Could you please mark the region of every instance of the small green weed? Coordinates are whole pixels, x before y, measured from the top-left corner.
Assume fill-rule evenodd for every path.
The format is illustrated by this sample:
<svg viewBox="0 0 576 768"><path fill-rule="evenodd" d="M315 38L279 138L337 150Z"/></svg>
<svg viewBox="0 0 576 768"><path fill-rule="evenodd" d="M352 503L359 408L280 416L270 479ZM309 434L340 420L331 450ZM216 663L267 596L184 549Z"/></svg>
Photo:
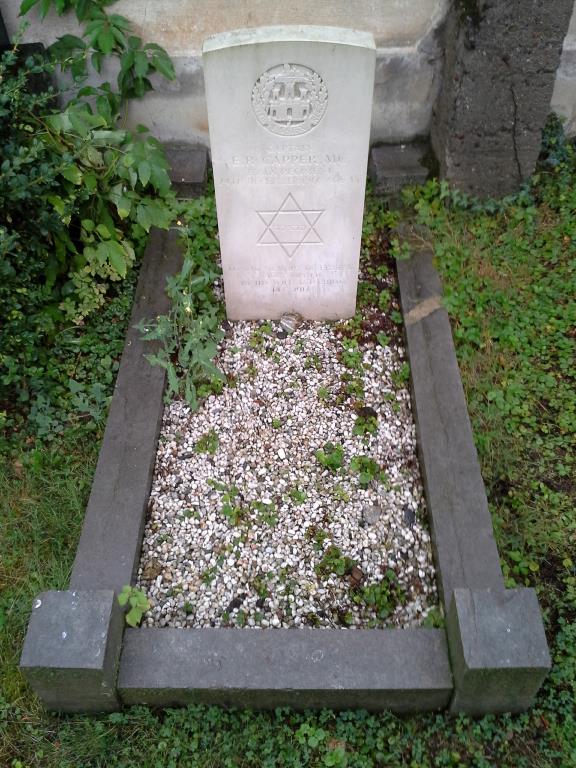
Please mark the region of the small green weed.
<svg viewBox="0 0 576 768"><path fill-rule="evenodd" d="M204 453L212 455L215 454L219 444L219 439L216 430L212 429L200 437L194 446L194 450L198 453Z"/></svg>
<svg viewBox="0 0 576 768"><path fill-rule="evenodd" d="M324 577L333 574L340 576L344 576L351 571L355 564L354 560L342 554L341 550L336 545L331 545L324 554L320 562L316 565L315 570L319 576Z"/></svg>
<svg viewBox="0 0 576 768"><path fill-rule="evenodd" d="M246 519L247 508L237 501L240 496L240 490L235 486L229 486L214 480L209 480L207 484L221 493L222 506L220 512L229 521L232 526L237 526Z"/></svg>
<svg viewBox="0 0 576 768"><path fill-rule="evenodd" d="M319 463L326 468L335 473L342 468L344 460L344 448L339 444L334 445L333 443L327 442L324 446L324 448L316 451L316 457Z"/></svg>
<svg viewBox="0 0 576 768"><path fill-rule="evenodd" d="M278 519L276 507L272 502L267 502L256 501L250 502L249 506L250 510L257 512L259 521L273 527L277 525Z"/></svg>
<svg viewBox="0 0 576 768"><path fill-rule="evenodd" d="M366 585L352 592L352 598L355 603L359 605L363 605L376 614L377 619L381 621L389 617L398 605L405 601L405 596L403 591L399 585L395 573L389 568L384 575L381 581Z"/></svg>
<svg viewBox="0 0 576 768"><path fill-rule="evenodd" d="M387 475L376 461L367 455L360 455L352 457L350 464L350 469L356 474L358 474L358 480L361 487L368 487L373 481L384 484L388 482Z"/></svg>
<svg viewBox="0 0 576 768"><path fill-rule="evenodd" d="M354 339L343 338L342 343L343 349L341 353L341 360L345 367L352 370L361 371L363 370L362 360L363 360L362 352L359 347L358 342Z"/></svg>
<svg viewBox="0 0 576 768"><path fill-rule="evenodd" d="M404 361L398 370L392 372L391 377L392 381L396 387L400 389L404 388L408 382L410 378L410 368L408 362Z"/></svg>
<svg viewBox="0 0 576 768"><path fill-rule="evenodd" d="M248 340L249 347L256 350L263 350L267 341L268 340L273 338L274 332L272 325L269 321L265 321L258 326L251 334Z"/></svg>
<svg viewBox="0 0 576 768"><path fill-rule="evenodd" d="M296 504L300 505L306 501L307 497L306 492L297 487L291 489L288 493L289 498Z"/></svg>
<svg viewBox="0 0 576 768"><path fill-rule="evenodd" d="M370 413L363 413L361 408L360 410L352 431L353 435L360 436L364 436L368 434L374 434L377 432L378 424L377 415Z"/></svg>
<svg viewBox="0 0 576 768"><path fill-rule="evenodd" d="M118 602L121 607L125 607L129 604L130 608L125 615L125 620L128 625L132 627L137 627L140 623L145 613L150 607L149 601L144 591L129 585L125 585L122 589L118 596Z"/></svg>

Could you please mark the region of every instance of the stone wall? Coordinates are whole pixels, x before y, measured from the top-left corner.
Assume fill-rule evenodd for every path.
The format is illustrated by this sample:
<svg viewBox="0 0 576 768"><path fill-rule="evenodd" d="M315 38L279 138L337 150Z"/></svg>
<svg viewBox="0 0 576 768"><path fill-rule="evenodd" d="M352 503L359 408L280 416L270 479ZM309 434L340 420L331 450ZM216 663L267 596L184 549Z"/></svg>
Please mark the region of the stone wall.
<svg viewBox="0 0 576 768"><path fill-rule="evenodd" d="M574 2L570 0L550 0L545 4L537 0L457 0L448 13L443 38L445 57L442 89L434 108L431 133L432 145L440 165L440 174L462 190L481 196L501 196L515 191L533 173L541 146L543 126L549 113L554 84Z"/></svg>
<svg viewBox="0 0 576 768"><path fill-rule="evenodd" d="M309 0L165 0L118 0L113 10L130 18L135 32L145 40L163 45L174 60L178 79L171 83L157 77L154 91L129 106L128 125L146 124L162 141L209 144L201 53L203 40L211 34L236 28L286 24L308 24L350 27L371 32L376 40L377 59L371 134L372 143L402 144L433 135L442 175L467 189L483 194L473 177L482 166L487 147L506 162L495 163L491 178L485 185L487 195L513 190L531 172L540 135L543 114L551 107L566 119L568 135L576 135L576 9L567 35L567 15L576 0L407 0L316 0L311 7ZM34 9L28 16L24 41L39 41L49 45L59 34L79 32L71 16L59 18L51 14L41 23ZM12 39L20 26L18 11L21 0L0 0L5 24ZM469 14L479 8L487 23L476 25L474 19L459 27L455 20ZM498 90L506 77L514 86ZM561 40L565 39L561 59L559 55ZM105 75L114 80L114 70ZM437 115L432 127L433 107Z"/></svg>
<svg viewBox="0 0 576 768"><path fill-rule="evenodd" d="M201 55L202 41L211 34L237 28L284 24L309 24L348 27L371 32L377 44L377 65L371 138L373 142L405 142L429 134L432 107L439 91L442 56L436 33L447 12L450 0L315 0L313 7L308 0L131 0L119 0L113 7L114 12L127 16L132 21L136 33L145 40L156 42L165 47L175 62L177 81L170 83L158 79L155 83L156 90L130 106L129 124L146 124L161 140L199 142L208 145L208 134ZM31 23L24 40L51 43L57 35L78 32L72 18L50 16L41 24L33 12L28 16ZM20 0L2 0L2 12L10 34L14 35L19 26L18 11Z"/></svg>

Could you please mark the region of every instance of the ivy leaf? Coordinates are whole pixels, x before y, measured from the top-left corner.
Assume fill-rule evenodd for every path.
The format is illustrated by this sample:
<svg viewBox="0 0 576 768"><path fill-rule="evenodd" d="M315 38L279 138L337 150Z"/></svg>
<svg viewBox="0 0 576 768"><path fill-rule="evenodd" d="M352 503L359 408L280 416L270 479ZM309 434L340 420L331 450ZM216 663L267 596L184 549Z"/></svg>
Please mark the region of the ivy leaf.
<svg viewBox="0 0 576 768"><path fill-rule="evenodd" d="M169 190L171 186L170 178L166 170L155 163L152 167L151 180L156 191L161 195L165 195Z"/></svg>
<svg viewBox="0 0 576 768"><path fill-rule="evenodd" d="M148 232L152 226L167 229L171 223L172 217L170 209L160 201L152 200L154 201L142 201L138 206L136 212L136 218L138 223Z"/></svg>
<svg viewBox="0 0 576 768"><path fill-rule="evenodd" d="M164 51L163 54L153 56L151 62L153 68L160 74L168 80L174 80L176 75L173 64L167 54Z"/></svg>
<svg viewBox="0 0 576 768"><path fill-rule="evenodd" d="M108 27L104 27L99 33L97 38L98 48L105 54L109 54L113 51L115 40L112 30Z"/></svg>
<svg viewBox="0 0 576 768"><path fill-rule="evenodd" d="M80 170L77 165L71 164L62 169L61 173L64 178L76 185L80 185L82 181L82 174Z"/></svg>
<svg viewBox="0 0 576 768"><path fill-rule="evenodd" d="M137 77L144 77L147 73L149 68L149 64L148 59L146 55L143 51L136 51L134 55L134 70Z"/></svg>
<svg viewBox="0 0 576 768"><path fill-rule="evenodd" d="M33 7L40 1L38 0L23 0L23 2L21 3L19 15L22 16L26 14Z"/></svg>
<svg viewBox="0 0 576 768"><path fill-rule="evenodd" d="M150 180L151 174L151 167L149 161L141 161L138 165L138 173L142 186L146 186Z"/></svg>
<svg viewBox="0 0 576 768"><path fill-rule="evenodd" d="M51 4L52 0L41 0L39 12L40 12L40 18L43 20L47 14L50 9Z"/></svg>
<svg viewBox="0 0 576 768"><path fill-rule="evenodd" d="M127 264L126 255L121 245L115 241L107 241L100 244L100 249L105 250L106 256L110 264L114 269L122 278L126 276Z"/></svg>
<svg viewBox="0 0 576 768"><path fill-rule="evenodd" d="M116 204L118 214L121 219L125 219L129 216L132 204L130 199L126 197L122 196L117 199Z"/></svg>

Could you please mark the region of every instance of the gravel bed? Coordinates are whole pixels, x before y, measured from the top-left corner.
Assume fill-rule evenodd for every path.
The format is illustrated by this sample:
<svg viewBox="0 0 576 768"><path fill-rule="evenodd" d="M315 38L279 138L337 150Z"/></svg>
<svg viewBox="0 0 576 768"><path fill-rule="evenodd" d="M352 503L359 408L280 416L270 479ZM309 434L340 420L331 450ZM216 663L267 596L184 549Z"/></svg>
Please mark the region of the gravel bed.
<svg viewBox="0 0 576 768"><path fill-rule="evenodd" d="M152 604L142 623L148 626L203 627L339 627L414 626L421 623L438 602L423 492L416 452L415 431L407 386L407 366L399 332L383 345L369 341L356 346L344 337L349 323L302 323L295 315L278 322L224 322L225 334L216 361L229 382L220 394L209 397L195 413L182 401L165 407L137 585L146 592Z"/></svg>

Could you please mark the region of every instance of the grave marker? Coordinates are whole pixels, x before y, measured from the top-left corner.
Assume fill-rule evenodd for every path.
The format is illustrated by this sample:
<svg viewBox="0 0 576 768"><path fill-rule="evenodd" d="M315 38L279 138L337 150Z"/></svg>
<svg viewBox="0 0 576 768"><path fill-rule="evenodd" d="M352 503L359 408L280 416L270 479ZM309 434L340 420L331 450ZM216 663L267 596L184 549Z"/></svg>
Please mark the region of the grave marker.
<svg viewBox="0 0 576 768"><path fill-rule="evenodd" d="M354 315L374 79L375 47L371 34L338 28L297 26L240 30L213 36L205 42L203 52L212 159L215 184L227 311L231 320L277 318L292 310L309 319L338 319Z"/></svg>

